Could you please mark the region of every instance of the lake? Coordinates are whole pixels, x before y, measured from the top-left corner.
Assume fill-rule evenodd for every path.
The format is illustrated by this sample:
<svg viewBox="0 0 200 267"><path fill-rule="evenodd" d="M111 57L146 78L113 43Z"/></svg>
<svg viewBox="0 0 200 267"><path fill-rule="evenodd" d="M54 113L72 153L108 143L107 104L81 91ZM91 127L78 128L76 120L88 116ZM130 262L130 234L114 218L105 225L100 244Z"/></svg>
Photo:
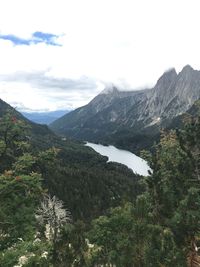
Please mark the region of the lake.
<svg viewBox="0 0 200 267"><path fill-rule="evenodd" d="M148 170L150 170L150 168L145 160L128 151L124 150L118 149L116 147L109 145L110 146L105 146L88 142L87 141L86 145L94 149L95 151L104 156L107 156L109 161L117 162L125 165L131 169L134 170L132 171L141 175L147 176L148 174Z"/></svg>

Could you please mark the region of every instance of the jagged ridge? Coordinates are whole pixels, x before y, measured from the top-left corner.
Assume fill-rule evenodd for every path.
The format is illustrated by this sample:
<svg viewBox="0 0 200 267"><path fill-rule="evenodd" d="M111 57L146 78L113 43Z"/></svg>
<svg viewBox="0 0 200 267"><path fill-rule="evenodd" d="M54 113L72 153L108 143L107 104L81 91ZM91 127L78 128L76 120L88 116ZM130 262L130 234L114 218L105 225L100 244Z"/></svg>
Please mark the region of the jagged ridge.
<svg viewBox="0 0 200 267"><path fill-rule="evenodd" d="M97 141L111 141L111 136L121 135L121 132L131 132L132 135L144 132L152 131L152 128L158 128L164 125L166 126L173 118L187 111L192 106L194 102L200 98L200 71L195 70L190 66L188 65L183 68L181 72L177 74L175 69L171 69L163 74L152 89L149 89L137 91L129 91L125 92L119 90L115 87L106 89L96 97L87 105L77 109L57 120L50 125L51 129L60 134L65 135L84 140Z"/></svg>

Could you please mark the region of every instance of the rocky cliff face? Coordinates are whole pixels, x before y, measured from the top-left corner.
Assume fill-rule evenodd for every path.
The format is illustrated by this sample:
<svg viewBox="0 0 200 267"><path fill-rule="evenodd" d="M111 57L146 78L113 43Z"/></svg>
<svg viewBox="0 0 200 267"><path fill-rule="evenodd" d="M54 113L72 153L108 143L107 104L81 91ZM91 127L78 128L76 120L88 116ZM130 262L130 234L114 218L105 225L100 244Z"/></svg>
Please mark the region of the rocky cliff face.
<svg viewBox="0 0 200 267"><path fill-rule="evenodd" d="M200 72L187 65L183 69L180 73L176 73L175 69L172 69L166 72L160 77L155 86L151 89L136 91L131 91L123 92L114 87L112 88L108 88L92 100L89 104L74 111L66 115L54 122L50 127L59 134L69 135L76 138L94 141L101 141L105 136L109 136L125 130L132 131L132 133L141 132L149 127L156 126L165 125L175 117L187 111L192 106L194 102L200 98Z"/></svg>
<svg viewBox="0 0 200 267"><path fill-rule="evenodd" d="M149 93L148 101L147 101L143 111L148 110L149 114L149 118L152 122L161 121L165 119L170 119L188 110L193 104L196 100L200 98L200 72L192 69L189 65L184 67L182 71L177 75L175 69L173 69L163 74L163 75L158 81L156 85ZM142 119L146 119L143 116Z"/></svg>

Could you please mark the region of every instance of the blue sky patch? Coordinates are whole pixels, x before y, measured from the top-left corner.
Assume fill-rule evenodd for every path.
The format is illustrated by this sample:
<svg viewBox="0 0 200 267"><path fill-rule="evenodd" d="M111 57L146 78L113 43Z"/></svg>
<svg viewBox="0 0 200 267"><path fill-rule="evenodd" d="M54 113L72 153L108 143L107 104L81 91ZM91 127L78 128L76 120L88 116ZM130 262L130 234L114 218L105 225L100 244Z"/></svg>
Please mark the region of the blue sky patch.
<svg viewBox="0 0 200 267"><path fill-rule="evenodd" d="M44 43L48 45L57 46L62 46L56 42L56 39L60 36L48 33L44 33L39 31L33 33L31 38L29 39L27 39L21 38L11 34L5 35L0 34L0 39L7 40L11 41L14 45L28 45L28 46L33 44Z"/></svg>

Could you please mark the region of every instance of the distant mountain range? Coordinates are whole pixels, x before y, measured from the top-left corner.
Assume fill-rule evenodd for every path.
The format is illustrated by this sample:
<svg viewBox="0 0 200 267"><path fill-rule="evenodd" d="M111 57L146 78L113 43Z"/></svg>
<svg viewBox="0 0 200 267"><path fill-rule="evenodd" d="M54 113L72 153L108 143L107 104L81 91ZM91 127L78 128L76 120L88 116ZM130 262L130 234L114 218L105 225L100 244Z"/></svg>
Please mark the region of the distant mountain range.
<svg viewBox="0 0 200 267"><path fill-rule="evenodd" d="M184 67L180 73L176 73L175 69L171 69L163 74L158 80L155 86L150 89L135 91L121 91L115 87L107 88L97 96L87 105L79 108L67 114L50 124L50 128L57 133L79 139L84 140L114 144L120 147L127 148L136 152L143 148L148 148L159 134L159 129L163 127L167 127L171 124L173 119L190 109L196 100L200 99L200 71L194 70L190 65Z"/></svg>
<svg viewBox="0 0 200 267"><path fill-rule="evenodd" d="M47 124L47 125L51 123L62 116L68 113L70 111L68 110L57 110L59 111L45 112L22 112L23 115L30 120L36 123L43 124Z"/></svg>

